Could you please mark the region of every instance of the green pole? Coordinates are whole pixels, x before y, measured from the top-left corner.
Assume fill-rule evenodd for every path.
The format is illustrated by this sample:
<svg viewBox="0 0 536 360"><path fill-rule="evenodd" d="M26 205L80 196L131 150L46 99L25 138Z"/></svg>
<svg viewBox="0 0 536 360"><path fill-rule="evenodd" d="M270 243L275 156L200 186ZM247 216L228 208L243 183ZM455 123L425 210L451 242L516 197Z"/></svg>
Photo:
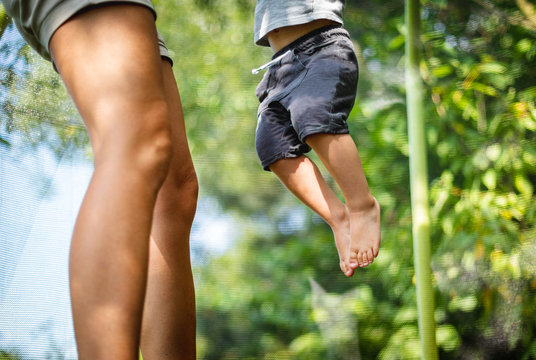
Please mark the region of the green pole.
<svg viewBox="0 0 536 360"><path fill-rule="evenodd" d="M0 38L1 38L6 28L10 22L10 20L2 4L0 2Z"/></svg>
<svg viewBox="0 0 536 360"><path fill-rule="evenodd" d="M419 317L418 321L422 355L422 359L429 360L438 360L434 314L434 295L432 286L430 232L430 221L428 203L428 184L423 112L423 87L419 69L421 48L420 37L421 28L420 5L419 0L406 0L406 6L405 10L407 34L405 47L406 53L406 81L410 174L414 254L417 300Z"/></svg>

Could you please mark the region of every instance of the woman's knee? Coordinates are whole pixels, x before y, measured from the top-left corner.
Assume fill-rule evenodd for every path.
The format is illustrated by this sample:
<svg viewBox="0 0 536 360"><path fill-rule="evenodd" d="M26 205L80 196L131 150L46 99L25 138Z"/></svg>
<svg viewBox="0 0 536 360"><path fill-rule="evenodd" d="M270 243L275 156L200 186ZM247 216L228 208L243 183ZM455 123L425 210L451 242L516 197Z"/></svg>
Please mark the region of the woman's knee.
<svg viewBox="0 0 536 360"><path fill-rule="evenodd" d="M149 181L153 181L158 188L165 179L169 170L172 156L172 149L171 130L169 122L169 115L167 105L164 101L155 101L149 104L145 104L133 109L132 105L129 109L121 108L118 112L115 106L110 106L106 112L96 115L107 120L99 122L101 126L90 131L95 154L95 167L105 163L112 163L115 167L132 175L137 174Z"/></svg>
<svg viewBox="0 0 536 360"><path fill-rule="evenodd" d="M146 109L136 125L133 125L130 142L127 146L127 152L132 155L133 165L136 169L145 175L154 177L154 179L161 183L166 179L170 167L172 156L172 148L171 129L169 120L167 104L154 104L150 109Z"/></svg>
<svg viewBox="0 0 536 360"><path fill-rule="evenodd" d="M184 216L191 217L192 221L195 214L197 203L199 187L197 176L193 165L191 164L186 165L180 169L177 169L172 166L169 171L166 180L161 189L161 196L163 209L172 214L180 213Z"/></svg>

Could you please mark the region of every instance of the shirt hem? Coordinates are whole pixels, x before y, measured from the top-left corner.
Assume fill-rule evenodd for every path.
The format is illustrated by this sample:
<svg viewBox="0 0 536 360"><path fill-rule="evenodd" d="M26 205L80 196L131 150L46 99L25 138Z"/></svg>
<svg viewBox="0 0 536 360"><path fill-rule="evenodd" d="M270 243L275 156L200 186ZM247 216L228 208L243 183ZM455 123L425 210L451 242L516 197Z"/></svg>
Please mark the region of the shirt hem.
<svg viewBox="0 0 536 360"><path fill-rule="evenodd" d="M333 21L343 25L343 20L339 17L335 15L331 12L325 11L327 12L319 12L312 14L307 14L282 21L271 23L255 32L254 39L255 44L259 46L270 46L266 35L271 31L281 27L299 25L305 24L317 20L324 19Z"/></svg>

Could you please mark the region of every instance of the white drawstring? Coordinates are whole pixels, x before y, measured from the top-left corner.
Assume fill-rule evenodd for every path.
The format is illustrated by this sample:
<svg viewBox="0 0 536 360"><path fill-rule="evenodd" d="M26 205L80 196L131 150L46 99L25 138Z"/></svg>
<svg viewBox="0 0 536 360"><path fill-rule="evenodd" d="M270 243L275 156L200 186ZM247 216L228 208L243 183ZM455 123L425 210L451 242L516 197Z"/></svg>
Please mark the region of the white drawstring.
<svg viewBox="0 0 536 360"><path fill-rule="evenodd" d="M274 59L263 65L255 69L252 69L252 74L257 74L263 70L272 66L281 60L281 58L288 54L288 53L292 51L291 48L284 53Z"/></svg>

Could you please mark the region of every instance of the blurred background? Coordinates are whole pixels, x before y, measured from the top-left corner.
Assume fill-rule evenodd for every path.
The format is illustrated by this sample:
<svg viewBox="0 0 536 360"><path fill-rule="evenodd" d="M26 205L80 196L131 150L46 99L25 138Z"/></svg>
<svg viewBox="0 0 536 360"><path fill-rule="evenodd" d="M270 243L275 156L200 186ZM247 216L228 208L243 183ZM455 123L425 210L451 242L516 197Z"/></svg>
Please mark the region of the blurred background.
<svg viewBox="0 0 536 360"><path fill-rule="evenodd" d="M251 70L270 60L271 50L253 45L254 0L155 0L158 27L170 48L185 113L188 136L202 190L192 236L192 253L197 294L198 359L420 359L412 246L404 72L404 2L391 0L347 1L344 22L354 41L360 64L360 80L356 105L348 121L361 155L370 187L382 206L382 243L378 260L349 279L341 273L331 231L325 223L291 196L273 175L260 169L254 147L257 100L253 92L262 75L251 75ZM424 109L428 150L433 278L437 343L441 359L536 359L536 200L536 6L531 0L422 0L423 25L421 73L425 86ZM92 157L85 130L60 80L50 64L39 58L2 17L0 47L0 359L76 359L69 303L67 264L70 236L79 205L92 171Z"/></svg>

